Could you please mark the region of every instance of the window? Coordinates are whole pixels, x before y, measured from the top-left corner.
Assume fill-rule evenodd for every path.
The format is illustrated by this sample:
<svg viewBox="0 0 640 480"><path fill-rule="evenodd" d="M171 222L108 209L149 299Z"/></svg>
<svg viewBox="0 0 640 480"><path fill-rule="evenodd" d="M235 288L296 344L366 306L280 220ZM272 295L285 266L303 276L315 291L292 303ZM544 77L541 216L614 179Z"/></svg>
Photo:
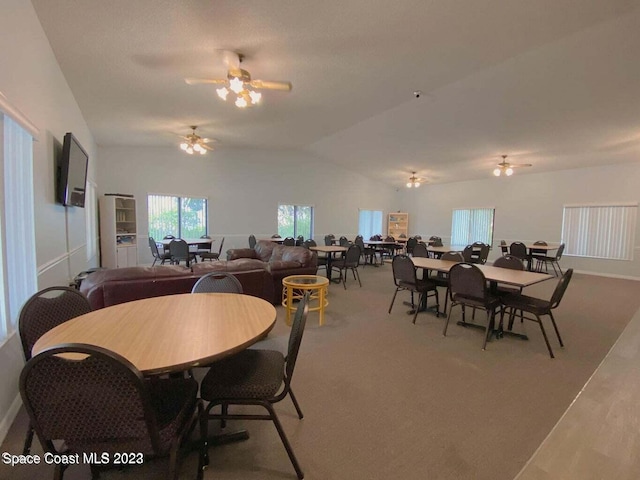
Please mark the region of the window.
<svg viewBox="0 0 640 480"><path fill-rule="evenodd" d="M367 210L359 209L359 220L358 233L362 236L364 240L368 240L374 235L382 233L383 212L378 210Z"/></svg>
<svg viewBox="0 0 640 480"><path fill-rule="evenodd" d="M478 241L492 246L493 238L493 230L494 214L495 210L492 208L478 208L474 209L453 209L451 243L451 245L467 245Z"/></svg>
<svg viewBox="0 0 640 480"><path fill-rule="evenodd" d="M170 234L178 238L197 238L207 234L207 198L195 198L166 195L148 195L148 212L149 236L155 239L161 239Z"/></svg>
<svg viewBox="0 0 640 480"><path fill-rule="evenodd" d="M279 205L278 210L278 234L282 237L296 237L302 235L306 240L313 237L313 206L289 205Z"/></svg>
<svg viewBox="0 0 640 480"><path fill-rule="evenodd" d="M577 205L565 206L563 212L562 241L565 245L565 255L623 260L633 260L634 236L636 226L637 204L630 204L616 205Z"/></svg>
<svg viewBox="0 0 640 480"><path fill-rule="evenodd" d="M87 179L86 188L85 213L86 231L86 240L87 244L86 249L87 257L87 261L92 260L97 254L97 207L96 184Z"/></svg>
<svg viewBox="0 0 640 480"><path fill-rule="evenodd" d="M0 343L15 331L19 312L24 303L37 289L37 273L35 249L34 204L33 179L33 140L38 131L30 122L8 104L4 96L0 95L0 183L4 187L0 197Z"/></svg>

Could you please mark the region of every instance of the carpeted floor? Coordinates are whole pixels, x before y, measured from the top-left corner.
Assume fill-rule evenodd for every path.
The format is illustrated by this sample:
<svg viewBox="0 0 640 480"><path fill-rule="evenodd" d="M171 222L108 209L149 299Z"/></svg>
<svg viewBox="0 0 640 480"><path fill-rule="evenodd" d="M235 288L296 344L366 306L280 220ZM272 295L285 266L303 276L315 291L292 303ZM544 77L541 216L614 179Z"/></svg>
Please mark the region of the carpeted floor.
<svg viewBox="0 0 640 480"><path fill-rule="evenodd" d="M531 322L517 323L515 329L528 332L529 342L509 337L489 342L486 352L481 350L483 331L456 326L459 309L454 314L447 337L442 336L443 319L429 313L420 313L415 326L402 303L409 295L400 293L391 315L386 314L393 291L391 266L361 268L362 288L350 281L346 291L339 285L331 285L325 326L317 326L317 314L310 315L292 385L306 417L299 421L288 398L276 406L307 480L422 480L427 479L512 480L571 403L640 305L639 282L575 274L556 316L566 348L560 348L549 323L547 330L557 358L550 359L538 326ZM271 422L230 422L228 430L246 425L252 437L246 442L211 448L211 464L204 477L212 479L295 479L295 473ZM165 478L167 460L148 461L143 467L102 473L104 479ZM52 474L51 466L26 466L10 468L0 463L0 478L24 479L45 478ZM278 307L278 322L268 339L256 347L285 350L289 332L282 307ZM1 448L1 452L20 453L27 417L21 412ZM194 478L197 457L191 453L182 464L180 479ZM555 285L555 279L526 289L528 294L549 297ZM72 467L65 474L66 479L90 478L88 466ZM37 442L33 453L41 452Z"/></svg>

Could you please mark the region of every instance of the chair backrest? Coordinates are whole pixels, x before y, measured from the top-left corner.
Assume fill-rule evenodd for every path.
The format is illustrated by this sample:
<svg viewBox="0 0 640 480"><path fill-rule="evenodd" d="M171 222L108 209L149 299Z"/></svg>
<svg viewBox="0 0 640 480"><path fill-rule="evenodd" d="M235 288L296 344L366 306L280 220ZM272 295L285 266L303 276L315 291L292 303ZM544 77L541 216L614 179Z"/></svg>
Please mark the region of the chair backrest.
<svg viewBox="0 0 640 480"><path fill-rule="evenodd" d="M556 258L555 256L556 261L559 261L561 258L563 254L565 248L565 244L563 242L559 247L556 253Z"/></svg>
<svg viewBox="0 0 640 480"><path fill-rule="evenodd" d="M372 236L371 236L369 240L372 241L382 241L382 236L380 234L376 234Z"/></svg>
<svg viewBox="0 0 640 480"><path fill-rule="evenodd" d="M325 247L326 246L331 246L333 243L333 239L336 238L331 235L325 235L324 240Z"/></svg>
<svg viewBox="0 0 640 480"><path fill-rule="evenodd" d="M176 237L170 234L168 235L166 235L162 238L166 240L171 240L176 238Z"/></svg>
<svg viewBox="0 0 640 480"><path fill-rule="evenodd" d="M477 242L473 244L474 250L473 259L475 263L485 264L488 258L488 255L490 250L490 246L481 242ZM479 247L479 251L475 250ZM475 252L479 252L476 254Z"/></svg>
<svg viewBox="0 0 640 480"><path fill-rule="evenodd" d="M476 265L469 263L459 263L451 267L448 274L450 295L452 299L456 294L463 297L477 300L484 301L487 295L487 286L485 277L482 271Z"/></svg>
<svg viewBox="0 0 640 480"><path fill-rule="evenodd" d="M311 247L313 247L317 246L317 244L315 240L311 239L308 239L304 241L302 246L303 246L308 249Z"/></svg>
<svg viewBox="0 0 640 480"><path fill-rule="evenodd" d="M188 261L190 256L189 247L186 241L179 239L175 239L170 242L169 247L170 255L173 260L179 261L184 260Z"/></svg>
<svg viewBox="0 0 640 480"><path fill-rule="evenodd" d="M395 238L393 236L387 235L389 236L386 236L384 241L387 242L395 242Z"/></svg>
<svg viewBox="0 0 640 480"><path fill-rule="evenodd" d="M399 236L400 239L403 239L407 238L405 234L403 233L402 232Z"/></svg>
<svg viewBox="0 0 640 480"><path fill-rule="evenodd" d="M525 244L521 242L513 242L510 246L510 254L519 258L523 260L527 259L527 249Z"/></svg>
<svg viewBox="0 0 640 480"><path fill-rule="evenodd" d="M441 237L435 236L431 236L429 239L429 240L433 246L443 246L443 243Z"/></svg>
<svg viewBox="0 0 640 480"><path fill-rule="evenodd" d="M159 253L158 246L153 238L154 237L149 237L149 244L153 258L159 258L160 254Z"/></svg>
<svg viewBox="0 0 640 480"><path fill-rule="evenodd" d="M253 249L255 247L256 243L256 239L255 235L251 234L249 237L248 241L249 243L249 248Z"/></svg>
<svg viewBox="0 0 640 480"><path fill-rule="evenodd" d="M424 243L421 242L416 244L413 248L412 255L415 257L429 257L429 255L427 247Z"/></svg>
<svg viewBox="0 0 640 480"><path fill-rule="evenodd" d="M548 252L544 249L531 249L531 253L534 254L545 254ZM538 240L539 241L535 241L534 244L535 245L547 246L548 245L546 241Z"/></svg>
<svg viewBox="0 0 640 480"><path fill-rule="evenodd" d="M500 243L501 250L503 255L509 254L509 248L505 240L501 240Z"/></svg>
<svg viewBox="0 0 640 480"><path fill-rule="evenodd" d="M295 240L293 237L286 237L283 242L283 245L288 246L295 246L296 241Z"/></svg>
<svg viewBox="0 0 640 480"><path fill-rule="evenodd" d="M220 246L218 251L218 255L220 256L222 252L223 247L225 239L223 236L220 242Z"/></svg>
<svg viewBox="0 0 640 480"><path fill-rule="evenodd" d="M347 267L358 267L360 258L362 252L360 247L355 244L351 244L348 248L344 257L344 265Z"/></svg>
<svg viewBox="0 0 640 480"><path fill-rule="evenodd" d="M473 246L471 245L467 245L464 249L462 253L465 262L472 262L473 258Z"/></svg>
<svg viewBox="0 0 640 480"><path fill-rule="evenodd" d="M191 291L191 293L234 293L243 294L243 287L237 278L232 274L225 272L212 272L203 276L196 282Z"/></svg>
<svg viewBox="0 0 640 480"><path fill-rule="evenodd" d="M563 274L558 283L554 291L550 300L550 308L553 309L557 307L560 303L565 293L573 274L573 270L574 269L570 268Z"/></svg>
<svg viewBox="0 0 640 480"><path fill-rule="evenodd" d="M441 260L454 261L463 262L464 258L461 252L454 251L450 251L445 253L441 256Z"/></svg>
<svg viewBox="0 0 640 480"><path fill-rule="evenodd" d="M86 297L78 291L69 287L59 286L54 286L42 290L30 297L21 309L18 320L18 329L26 361L30 359L33 346L40 337L53 328L69 320L92 311L90 304Z"/></svg>
<svg viewBox="0 0 640 480"><path fill-rule="evenodd" d="M413 252L414 247L418 244L418 239L414 237L411 237L407 239L406 246L406 250L408 254L412 254Z"/></svg>
<svg viewBox="0 0 640 480"><path fill-rule="evenodd" d="M65 447L74 452L88 452L96 449L117 448L119 439L129 451L135 451L150 442L156 452L160 446L160 438L149 395L142 374L126 359L115 353L99 347L81 344L67 344L45 350L31 359L24 367L20 377L20 392L31 422L45 450L56 452L53 440L64 440ZM80 360L63 358L58 354L75 353L88 355Z"/></svg>
<svg viewBox="0 0 640 480"><path fill-rule="evenodd" d="M362 254L363 251L364 253L365 247L363 238L361 235L357 235L354 240L354 244L358 246L360 249Z"/></svg>
<svg viewBox="0 0 640 480"><path fill-rule="evenodd" d="M345 246L345 247L349 246L350 243L346 236L342 236L339 238L339 242L340 246Z"/></svg>
<svg viewBox="0 0 640 480"><path fill-rule="evenodd" d="M275 239L282 238L279 234L278 234L274 234L270 237Z"/></svg>
<svg viewBox="0 0 640 480"><path fill-rule="evenodd" d="M525 266L523 261L519 258L511 255L505 255L498 258L493 262L493 266L501 268L516 270L524 270Z"/></svg>
<svg viewBox="0 0 640 480"><path fill-rule="evenodd" d="M400 282L406 284L417 285L417 276L415 267L411 258L404 254L400 254L393 257L392 264L392 268L395 286L399 286Z"/></svg>
<svg viewBox="0 0 640 480"><path fill-rule="evenodd" d="M285 371L286 382L290 382L293 374L301 343L306 323L309 308L308 305L310 292L306 292L298 304L292 325L288 343Z"/></svg>

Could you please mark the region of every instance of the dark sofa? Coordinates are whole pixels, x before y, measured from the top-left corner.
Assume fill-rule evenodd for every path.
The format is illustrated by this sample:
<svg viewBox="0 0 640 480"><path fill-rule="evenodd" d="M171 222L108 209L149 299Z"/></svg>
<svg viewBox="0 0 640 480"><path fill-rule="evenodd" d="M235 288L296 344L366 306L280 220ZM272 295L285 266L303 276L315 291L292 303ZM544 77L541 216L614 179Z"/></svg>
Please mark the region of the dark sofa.
<svg viewBox="0 0 640 480"><path fill-rule="evenodd" d="M256 261L255 265L263 264L272 275L274 289L272 303L277 304L282 301L282 279L290 275L313 275L317 273L317 254L303 247L285 246L266 240L259 240L253 248L231 249L227 251L227 259L229 263L245 260L251 260Z"/></svg>
<svg viewBox="0 0 640 480"><path fill-rule="evenodd" d="M140 299L174 294L189 293L197 280L202 276L212 271L222 271L233 273L242 284L244 293L262 298L270 302L274 299L272 276L266 267L260 262L224 262L220 261L193 265L192 269L180 266L166 266L146 267L140 266L123 268L100 270L90 274L81 284L80 291L88 298L93 310L113 305Z"/></svg>

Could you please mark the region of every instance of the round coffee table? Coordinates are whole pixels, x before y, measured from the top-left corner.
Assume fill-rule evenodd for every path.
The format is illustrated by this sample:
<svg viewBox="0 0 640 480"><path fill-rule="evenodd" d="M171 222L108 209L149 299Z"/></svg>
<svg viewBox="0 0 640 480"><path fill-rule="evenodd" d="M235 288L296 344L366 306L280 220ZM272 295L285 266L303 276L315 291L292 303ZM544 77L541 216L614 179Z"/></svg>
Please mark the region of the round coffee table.
<svg viewBox="0 0 640 480"><path fill-rule="evenodd" d="M283 297L282 304L285 308L286 312L286 321L287 325L291 325L291 312L297 308L296 302L303 297L306 292L310 292L309 305L309 311L319 311L319 325L323 325L324 321L324 309L328 305L327 294L327 289L329 282L328 278L315 275L293 275L284 278L282 281L283 285Z"/></svg>

